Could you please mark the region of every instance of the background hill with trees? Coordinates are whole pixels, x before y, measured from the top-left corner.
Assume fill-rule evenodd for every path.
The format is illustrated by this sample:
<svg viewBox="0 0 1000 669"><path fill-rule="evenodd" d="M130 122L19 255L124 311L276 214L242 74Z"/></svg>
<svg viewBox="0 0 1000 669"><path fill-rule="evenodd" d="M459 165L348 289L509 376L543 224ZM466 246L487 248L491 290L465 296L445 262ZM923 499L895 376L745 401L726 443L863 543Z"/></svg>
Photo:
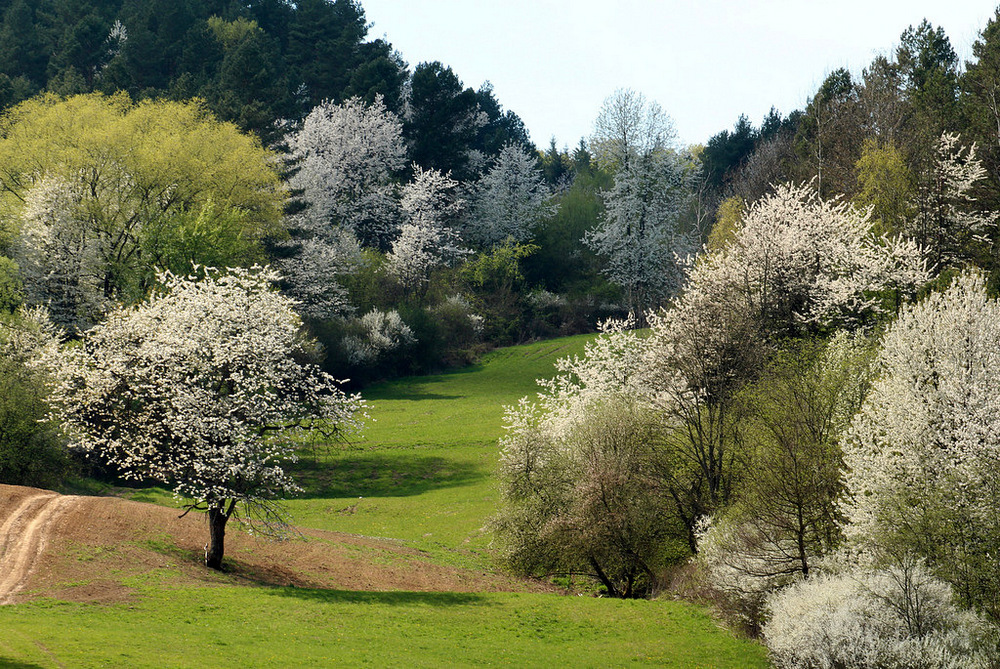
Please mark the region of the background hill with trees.
<svg viewBox="0 0 1000 669"><path fill-rule="evenodd" d="M222 568L222 533L230 516L280 523L278 499L298 489L287 470L319 431L327 441L355 425L365 408L355 391L376 381L468 364L492 347L601 330L538 394L508 409L499 455L499 506L489 523L500 563L525 576L590 580L606 595L632 598L670 590L707 596L749 633L762 635L779 665L994 666L1000 610L996 507L1000 477L995 408L996 295L1000 282L1000 10L982 30L970 61L961 64L944 31L925 21L902 30L899 44L858 72L830 72L802 110L769 113L757 128L745 115L701 146L680 146L665 109L636 90L619 89L595 113L594 133L573 148L536 148L518 114L504 109L487 81L474 90L443 62L406 63L385 39L369 40L363 6L350 0L220 2L0 0L0 483L58 485L72 475L156 479L210 512L217 542L209 566Z"/></svg>

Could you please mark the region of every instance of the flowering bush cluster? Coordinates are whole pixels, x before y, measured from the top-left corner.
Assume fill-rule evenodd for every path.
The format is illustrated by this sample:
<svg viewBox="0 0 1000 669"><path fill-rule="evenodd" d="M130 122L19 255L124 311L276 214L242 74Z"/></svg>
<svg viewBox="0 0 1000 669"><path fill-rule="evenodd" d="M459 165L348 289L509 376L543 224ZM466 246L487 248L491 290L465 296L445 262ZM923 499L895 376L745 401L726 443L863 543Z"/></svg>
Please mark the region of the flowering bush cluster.
<svg viewBox="0 0 1000 669"><path fill-rule="evenodd" d="M892 668L905 669L971 669L992 667L997 658L989 650L991 630L973 613L955 606L951 587L933 576L920 561L911 561L875 571L851 569L837 573L820 574L775 593L768 599L769 619L762 631L774 663L782 669L850 667L860 669Z"/></svg>

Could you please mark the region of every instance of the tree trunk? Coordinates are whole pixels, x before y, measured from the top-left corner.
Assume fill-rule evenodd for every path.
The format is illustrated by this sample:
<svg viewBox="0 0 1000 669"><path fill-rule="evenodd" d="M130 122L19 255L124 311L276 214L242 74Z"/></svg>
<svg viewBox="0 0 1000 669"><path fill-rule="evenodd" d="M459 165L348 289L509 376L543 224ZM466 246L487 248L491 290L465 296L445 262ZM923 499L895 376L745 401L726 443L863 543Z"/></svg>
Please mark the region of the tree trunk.
<svg viewBox="0 0 1000 669"><path fill-rule="evenodd" d="M225 528L227 522L235 507L235 501L232 501L227 511L225 501L209 508L208 519L210 534L209 544L206 545L206 567L221 571L224 554Z"/></svg>
<svg viewBox="0 0 1000 669"><path fill-rule="evenodd" d="M615 586L602 569L593 555L589 556L589 560L599 579L605 587L610 597L620 598L620 594Z"/></svg>

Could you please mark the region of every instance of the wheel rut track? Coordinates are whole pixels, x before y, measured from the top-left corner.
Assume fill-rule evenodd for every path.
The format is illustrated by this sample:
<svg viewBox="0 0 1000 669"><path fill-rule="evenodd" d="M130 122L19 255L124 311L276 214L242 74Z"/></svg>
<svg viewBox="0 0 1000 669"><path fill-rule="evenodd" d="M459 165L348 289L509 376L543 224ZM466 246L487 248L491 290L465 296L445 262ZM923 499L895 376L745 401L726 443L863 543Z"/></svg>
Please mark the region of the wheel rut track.
<svg viewBox="0 0 1000 669"><path fill-rule="evenodd" d="M61 495L54 493L40 493L26 498L0 525L0 605L14 603L14 598L25 586L37 566L48 542L48 536L53 524L75 501L78 497Z"/></svg>

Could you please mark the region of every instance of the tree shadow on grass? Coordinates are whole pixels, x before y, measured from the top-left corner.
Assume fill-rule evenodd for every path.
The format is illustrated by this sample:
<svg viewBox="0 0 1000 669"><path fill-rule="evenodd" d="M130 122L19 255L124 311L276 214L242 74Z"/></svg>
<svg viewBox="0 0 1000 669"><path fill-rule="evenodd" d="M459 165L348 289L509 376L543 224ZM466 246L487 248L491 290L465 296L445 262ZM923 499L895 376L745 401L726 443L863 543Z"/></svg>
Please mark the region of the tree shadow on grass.
<svg viewBox="0 0 1000 669"><path fill-rule="evenodd" d="M10 659L4 656L0 655L0 666L4 669L42 669L42 665Z"/></svg>
<svg viewBox="0 0 1000 669"><path fill-rule="evenodd" d="M482 372L484 368L484 364L478 363L457 369L449 370L441 374L419 377L410 377L405 379L390 381L370 387L362 394L373 401L384 400L409 399L458 399L464 397L463 395L455 395L439 394L426 391L422 389L447 382L456 377L461 377Z"/></svg>
<svg viewBox="0 0 1000 669"><path fill-rule="evenodd" d="M298 496L306 499L325 498L407 496L418 495L436 489L469 485L487 478L489 474L485 467L473 463L459 462L445 458L394 451L387 453L359 453L344 457L330 458L307 456L288 466L288 470L305 492Z"/></svg>
<svg viewBox="0 0 1000 669"><path fill-rule="evenodd" d="M275 596L292 597L325 604L363 604L401 606L410 605L425 605L443 607L468 605L493 606L493 602L480 594L474 593L442 592L386 591L357 591L320 589L289 587L267 589L268 594Z"/></svg>

